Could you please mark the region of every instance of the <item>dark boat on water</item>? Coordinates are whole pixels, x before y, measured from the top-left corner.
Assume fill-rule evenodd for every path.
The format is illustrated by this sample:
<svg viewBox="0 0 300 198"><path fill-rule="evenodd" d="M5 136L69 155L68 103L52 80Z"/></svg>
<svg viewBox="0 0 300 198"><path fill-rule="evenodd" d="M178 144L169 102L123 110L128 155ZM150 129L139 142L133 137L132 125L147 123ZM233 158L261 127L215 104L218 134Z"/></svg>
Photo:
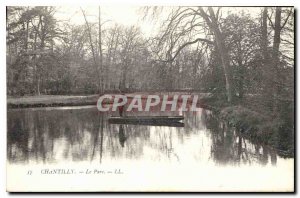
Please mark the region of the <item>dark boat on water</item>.
<svg viewBox="0 0 300 198"><path fill-rule="evenodd" d="M185 118L182 116L126 116L122 117L116 116L112 116L114 117L110 117L108 121L112 124L126 124L145 125L158 126L183 127L185 123L179 122Z"/></svg>

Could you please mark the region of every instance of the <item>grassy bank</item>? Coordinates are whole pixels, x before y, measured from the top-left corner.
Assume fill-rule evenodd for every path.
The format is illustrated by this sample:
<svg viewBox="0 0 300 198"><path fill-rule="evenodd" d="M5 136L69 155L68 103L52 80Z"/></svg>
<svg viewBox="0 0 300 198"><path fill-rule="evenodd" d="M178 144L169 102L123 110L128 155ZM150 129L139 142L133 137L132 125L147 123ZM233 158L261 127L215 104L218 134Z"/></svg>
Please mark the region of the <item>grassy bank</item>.
<svg viewBox="0 0 300 198"><path fill-rule="evenodd" d="M74 96L54 95L42 95L38 96L30 96L14 98L10 97L7 98L7 107L10 108L22 108L41 107L45 107L64 106L73 106L92 105L96 105L97 100L99 97L98 95L78 96Z"/></svg>
<svg viewBox="0 0 300 198"><path fill-rule="evenodd" d="M38 96L34 96L14 97L7 97L7 108L25 108L42 107L46 107L69 106L75 106L92 105L96 105L99 95L74 96L60 95L42 95ZM198 98L201 102L201 107L205 108L205 107L209 108L209 106L205 105L207 100L210 98L210 94L206 93L192 92L153 92L149 93L141 92L134 93L129 93L123 94L132 99L136 95L141 95L142 99L146 99L148 95L169 95L170 101L174 95L198 95ZM118 92L113 94L119 94Z"/></svg>
<svg viewBox="0 0 300 198"><path fill-rule="evenodd" d="M288 157L293 157L294 153L294 149L293 137L289 137L293 133L293 129L288 127L288 126L284 120L279 118L274 118L270 116L264 115L255 111L249 109L242 106L231 106L222 109L219 115L221 119L226 122L231 126L236 128L243 136L253 141L255 141L270 145L278 150L281 156Z"/></svg>

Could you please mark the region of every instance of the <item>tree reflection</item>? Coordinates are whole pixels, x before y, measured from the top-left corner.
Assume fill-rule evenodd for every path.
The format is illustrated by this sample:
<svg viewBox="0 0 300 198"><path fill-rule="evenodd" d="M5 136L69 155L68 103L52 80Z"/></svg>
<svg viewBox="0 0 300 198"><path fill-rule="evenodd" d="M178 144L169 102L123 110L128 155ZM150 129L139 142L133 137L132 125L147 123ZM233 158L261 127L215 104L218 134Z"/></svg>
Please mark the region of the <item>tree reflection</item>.
<svg viewBox="0 0 300 198"><path fill-rule="evenodd" d="M28 130L29 130L24 119L21 118L23 117L25 118L23 114L22 116L13 118L14 119L8 119L8 123L7 125L11 132L7 134L7 157L13 161L15 162L20 161L28 161L29 152L30 152L28 143L29 137Z"/></svg>
<svg viewBox="0 0 300 198"><path fill-rule="evenodd" d="M142 160L148 157L150 151L152 160L161 160L165 159L173 162L181 162L185 155L191 155L197 163L197 158L202 155L203 150L207 151L215 162L219 164L234 164L245 163L250 164L256 162L263 164L271 163L276 165L277 159L276 151L258 143L252 143L243 137L239 131L231 127L226 123L222 123L210 111L192 112L184 112L184 127L177 127L117 124L108 124L107 119L109 115L97 112L97 109L86 109L55 110L35 109L37 110L25 109L8 112L7 155L9 161L15 163L28 163L32 161L39 163L54 163L62 161L93 161L102 163L103 161L124 159L129 160L133 159L138 160ZM192 138L200 145L204 141L209 142L199 150L193 147L188 145ZM184 155L179 152L182 147L187 149Z"/></svg>
<svg viewBox="0 0 300 198"><path fill-rule="evenodd" d="M119 125L119 141L121 146L124 147L124 144L127 138L124 131L124 126L123 125Z"/></svg>
<svg viewBox="0 0 300 198"><path fill-rule="evenodd" d="M222 164L240 164L241 162L245 164L250 164L254 162L258 162L262 165L265 165L269 163L269 159L270 157L272 165L276 165L277 157L276 152L272 149L265 145L261 144L257 142L251 142L243 137L240 131L233 127L230 127L228 123L217 120L219 119L213 115L212 115L207 117L206 122L207 128L210 129L212 142L211 149L211 156L217 163Z"/></svg>

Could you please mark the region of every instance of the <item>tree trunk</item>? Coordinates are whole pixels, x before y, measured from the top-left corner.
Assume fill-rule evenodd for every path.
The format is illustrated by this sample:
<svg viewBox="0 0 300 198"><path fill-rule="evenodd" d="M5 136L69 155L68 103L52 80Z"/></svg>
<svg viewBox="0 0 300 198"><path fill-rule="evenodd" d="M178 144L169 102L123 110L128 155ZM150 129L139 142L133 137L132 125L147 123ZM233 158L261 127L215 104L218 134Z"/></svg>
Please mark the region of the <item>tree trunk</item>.
<svg viewBox="0 0 300 198"><path fill-rule="evenodd" d="M38 75L37 80L37 95L40 95L40 77Z"/></svg>
<svg viewBox="0 0 300 198"><path fill-rule="evenodd" d="M262 13L261 35L261 45L260 47L263 60L262 69L262 80L263 84L262 95L264 103L264 107L268 109L268 111L272 111L273 107L273 81L273 71L272 66L270 63L270 58L268 50L268 44L269 46L268 39L268 33L267 31L268 27L267 23L268 17L268 9L269 8L265 7Z"/></svg>
<svg viewBox="0 0 300 198"><path fill-rule="evenodd" d="M96 54L94 49L94 45L93 45L91 29L86 17L85 13L84 12L82 8L81 10L84 17L88 32L89 42L91 48L93 59L94 65L97 75L98 79L96 80L98 80L98 84L97 89L98 89L98 93L101 93L101 77L96 58Z"/></svg>
<svg viewBox="0 0 300 198"><path fill-rule="evenodd" d="M208 9L210 16L208 16L200 6L199 10L201 15L204 19L208 25L211 31L214 33L218 51L220 55L223 68L225 77L226 85L227 96L227 100L230 104L232 102L233 96L232 77L230 69L230 67L228 55L225 45L223 36L218 26L217 18L216 18L213 10L210 6Z"/></svg>
<svg viewBox="0 0 300 198"><path fill-rule="evenodd" d="M100 79L101 77L100 82L101 80L100 94L102 94L104 90L104 77L103 60L102 43L101 25L101 10L99 5L98 11L99 9L98 21L99 25L98 23L98 29L99 27L98 31L99 31L98 35L99 39L98 37L99 52L100 62L99 60L100 74L101 72Z"/></svg>
<svg viewBox="0 0 300 198"><path fill-rule="evenodd" d="M39 86L39 69L37 63L37 39L39 32L38 32L40 28L41 21L40 19L37 27L35 31L34 39L34 43L33 47L34 51L33 57L32 60L33 58L34 71L35 71L33 83L34 83L35 91L36 94L39 95L40 95Z"/></svg>
<svg viewBox="0 0 300 198"><path fill-rule="evenodd" d="M280 88L279 85L280 81L279 72L279 62L280 64L279 55L280 38L281 30L281 8L279 7L276 8L275 17L274 38L273 43L273 54L272 52L273 58L273 68L272 68L274 72L272 73L274 74L273 77L273 96L274 94L273 103L274 101L273 108L273 112L276 113L278 108L278 97Z"/></svg>
<svg viewBox="0 0 300 198"><path fill-rule="evenodd" d="M263 11L262 18L262 22L261 31L262 35L261 42L261 48L263 56L263 57L266 61L268 54L267 50L268 44L267 27L267 21L268 11L266 6Z"/></svg>

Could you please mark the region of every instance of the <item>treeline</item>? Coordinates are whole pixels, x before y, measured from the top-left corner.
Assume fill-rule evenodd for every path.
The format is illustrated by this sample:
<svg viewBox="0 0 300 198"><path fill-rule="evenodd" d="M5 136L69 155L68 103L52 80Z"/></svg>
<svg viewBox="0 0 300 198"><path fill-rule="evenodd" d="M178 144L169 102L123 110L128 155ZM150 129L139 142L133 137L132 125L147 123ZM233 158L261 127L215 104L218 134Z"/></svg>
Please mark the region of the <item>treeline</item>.
<svg viewBox="0 0 300 198"><path fill-rule="evenodd" d="M90 23L86 18L86 24L80 25L75 25L59 22L55 17L55 7L7 7L7 94L14 96L48 94L89 94L107 91L126 90L159 90L187 88L197 88L200 80L200 65L204 61L192 58L198 53L194 50L187 50L177 62L175 67L165 69L167 63L156 60L153 55L154 39L145 38L139 28L134 26L128 27L117 24L112 24L107 28L103 28L102 22L96 23ZM85 13L82 9L83 16L85 19ZM194 75L192 80L190 74Z"/></svg>
<svg viewBox="0 0 300 198"><path fill-rule="evenodd" d="M258 95L263 96L270 101L269 108L275 108L279 100L293 100L294 90L294 12L293 8L250 8L247 12L243 9L233 12L228 8L220 8L180 7L168 8L169 16L162 20L162 25L156 36L149 38L145 37L139 27L133 26L129 27L116 24L104 25L99 7L98 23L90 23L85 11L81 9L82 16L85 20L85 24L77 25L59 21L55 17L56 7L7 7L7 90L9 95L70 94L88 94L116 90L128 91L135 90L167 90L190 89L213 93L233 104L237 101L243 101L245 95L250 96ZM144 17L158 17L166 8L160 7L146 7L141 9L144 13ZM253 10L257 14L250 14Z"/></svg>

